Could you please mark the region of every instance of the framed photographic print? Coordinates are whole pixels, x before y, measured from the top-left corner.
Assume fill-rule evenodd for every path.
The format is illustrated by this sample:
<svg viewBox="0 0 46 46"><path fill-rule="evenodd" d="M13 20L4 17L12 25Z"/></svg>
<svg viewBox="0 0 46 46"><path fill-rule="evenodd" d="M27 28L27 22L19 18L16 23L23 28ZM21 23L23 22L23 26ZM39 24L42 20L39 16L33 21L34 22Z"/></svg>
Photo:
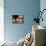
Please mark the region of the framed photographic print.
<svg viewBox="0 0 46 46"><path fill-rule="evenodd" d="M23 24L24 22L24 15L12 15L12 24Z"/></svg>

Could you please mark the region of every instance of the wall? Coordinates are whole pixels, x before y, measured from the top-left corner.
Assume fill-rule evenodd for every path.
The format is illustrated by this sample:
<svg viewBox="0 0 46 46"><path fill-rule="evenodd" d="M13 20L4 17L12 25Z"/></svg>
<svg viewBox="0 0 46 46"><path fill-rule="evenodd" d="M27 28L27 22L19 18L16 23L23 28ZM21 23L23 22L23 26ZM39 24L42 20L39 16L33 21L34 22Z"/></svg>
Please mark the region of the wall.
<svg viewBox="0 0 46 46"><path fill-rule="evenodd" d="M0 42L4 41L4 0L0 0Z"/></svg>
<svg viewBox="0 0 46 46"><path fill-rule="evenodd" d="M46 26L46 19L45 21L46 17L46 10L43 12L42 18L43 16L43 23L41 20L40 25ZM41 0L40 2L40 6L41 12L44 8L45 10L46 8L45 4L46 6L46 0Z"/></svg>
<svg viewBox="0 0 46 46"><path fill-rule="evenodd" d="M36 24L37 23L33 22L34 17L38 16L34 13L37 12L40 10L40 0L5 0L4 3L5 7L4 5L4 23L5 21L4 25L5 29L4 28L5 33L4 31L5 35L5 40L10 41L18 41L18 40L26 35L28 31L30 31L32 29L32 25ZM13 15L17 15L15 14L24 15L24 24L12 24L11 16Z"/></svg>

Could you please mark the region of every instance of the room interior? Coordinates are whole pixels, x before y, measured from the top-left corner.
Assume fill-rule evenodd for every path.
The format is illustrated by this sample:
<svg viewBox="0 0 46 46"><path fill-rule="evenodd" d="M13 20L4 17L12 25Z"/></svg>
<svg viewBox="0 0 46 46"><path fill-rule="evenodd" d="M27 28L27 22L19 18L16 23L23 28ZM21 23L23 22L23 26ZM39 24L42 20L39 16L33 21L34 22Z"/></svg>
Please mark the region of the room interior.
<svg viewBox="0 0 46 46"><path fill-rule="evenodd" d="M46 15L46 7L45 4L46 4L46 0L0 0L0 46L46 46L46 16L45 15ZM42 16L38 15L39 11L40 11L40 14L41 14L41 12L45 9L45 11L43 13ZM15 16L18 15L17 19L16 19L16 17L15 17L14 18L12 17L14 14ZM34 18L36 18L36 20L34 21ZM39 18L39 22L37 22ZM39 17L42 17L42 19L40 18ZM38 19L37 19L37 16L38 16ZM28 38L31 38L31 39L28 39ZM21 20L21 23L20 23ZM31 32L29 33L29 32ZM21 16L21 17L20 16ZM23 17L24 16L24 17ZM17 20L17 21L16 20ZM30 34L31 33L31 34ZM33 36L32 35L33 35ZM28 37L27 37L28 36ZM28 40L29 40L29 41ZM31 40L31 41L30 40ZM30 41L30 42L29 42Z"/></svg>

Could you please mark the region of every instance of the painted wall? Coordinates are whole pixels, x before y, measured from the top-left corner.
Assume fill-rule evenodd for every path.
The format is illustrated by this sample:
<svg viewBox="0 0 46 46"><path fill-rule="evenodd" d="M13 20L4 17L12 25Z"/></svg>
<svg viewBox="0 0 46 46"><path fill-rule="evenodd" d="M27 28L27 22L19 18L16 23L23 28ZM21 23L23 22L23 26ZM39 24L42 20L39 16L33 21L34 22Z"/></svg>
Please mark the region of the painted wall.
<svg viewBox="0 0 46 46"><path fill-rule="evenodd" d="M33 22L34 17L38 16L36 14L34 14L40 10L40 0L5 0L4 3L5 1L4 6L5 4L4 9L4 18L5 16L4 20L5 24L4 22L5 26L4 24L5 30L4 28L5 32L4 31L5 35L5 40L10 41L18 41L18 40L26 35L28 31L30 31L32 29L32 25L36 24L37 23ZM24 24L12 24L12 21L11 16L13 15L17 15L15 14L24 15Z"/></svg>
<svg viewBox="0 0 46 46"><path fill-rule="evenodd" d="M46 26L46 10L43 12L42 18L43 16L43 23L41 20L40 25ZM46 9L46 4L46 0L41 0L40 3L41 1L40 6L41 11L44 9Z"/></svg>
<svg viewBox="0 0 46 46"><path fill-rule="evenodd" d="M0 42L4 41L4 0L0 0Z"/></svg>

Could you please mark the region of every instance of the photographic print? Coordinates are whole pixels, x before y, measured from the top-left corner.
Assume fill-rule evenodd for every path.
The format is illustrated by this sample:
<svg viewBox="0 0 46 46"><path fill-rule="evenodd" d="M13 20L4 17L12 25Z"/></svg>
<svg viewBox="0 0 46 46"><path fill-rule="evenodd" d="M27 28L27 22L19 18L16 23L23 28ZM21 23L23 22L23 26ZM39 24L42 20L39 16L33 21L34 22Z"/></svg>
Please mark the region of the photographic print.
<svg viewBox="0 0 46 46"><path fill-rule="evenodd" d="M24 16L22 15L12 15L12 24L23 24L24 22Z"/></svg>

